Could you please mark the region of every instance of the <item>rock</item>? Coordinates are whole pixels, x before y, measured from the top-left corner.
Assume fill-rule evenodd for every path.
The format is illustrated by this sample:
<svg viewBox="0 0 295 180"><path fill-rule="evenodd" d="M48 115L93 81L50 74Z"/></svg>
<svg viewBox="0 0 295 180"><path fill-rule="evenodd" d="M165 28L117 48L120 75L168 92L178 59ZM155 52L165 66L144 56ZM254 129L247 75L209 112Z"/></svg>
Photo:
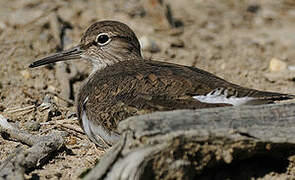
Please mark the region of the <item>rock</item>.
<svg viewBox="0 0 295 180"><path fill-rule="evenodd" d="M47 91L48 90L50 92L54 92L55 94L56 90L56 87L52 86L53 85L48 85Z"/></svg>
<svg viewBox="0 0 295 180"><path fill-rule="evenodd" d="M258 4L251 4L253 5L249 5L247 8L247 11L251 13L257 13L261 8L262 7Z"/></svg>
<svg viewBox="0 0 295 180"><path fill-rule="evenodd" d="M183 28L172 28L174 29L170 29L168 32L169 35L172 36L178 36L182 34L183 34L184 31Z"/></svg>
<svg viewBox="0 0 295 180"><path fill-rule="evenodd" d="M222 63L220 66L221 69L224 70L226 69L226 63Z"/></svg>
<svg viewBox="0 0 295 180"><path fill-rule="evenodd" d="M34 121L30 121L30 122L25 123L25 128L30 131L39 131L39 130L41 126L39 122Z"/></svg>
<svg viewBox="0 0 295 180"><path fill-rule="evenodd" d="M183 48L185 45L184 41L181 39L178 39L174 40L173 43L172 41L170 46L176 48Z"/></svg>
<svg viewBox="0 0 295 180"><path fill-rule="evenodd" d="M293 64L292 66L288 66L288 70L293 71L295 71L295 66Z"/></svg>
<svg viewBox="0 0 295 180"><path fill-rule="evenodd" d="M267 72L263 73L263 77L268 81L272 83L277 82L284 80L289 80L294 81L292 80L295 76L295 72L293 71L281 71L283 72L275 73L271 72Z"/></svg>
<svg viewBox="0 0 295 180"><path fill-rule="evenodd" d="M68 144L69 145L73 145L77 144L77 139L75 137L71 137L68 141L67 145Z"/></svg>
<svg viewBox="0 0 295 180"><path fill-rule="evenodd" d="M282 71L287 69L287 63L284 62L276 58L272 58L270 61L269 65L269 69L271 72L275 72Z"/></svg>
<svg viewBox="0 0 295 180"><path fill-rule="evenodd" d="M5 28L6 29L7 26L6 25L4 22L0 21L0 29L2 32Z"/></svg>
<svg viewBox="0 0 295 180"><path fill-rule="evenodd" d="M32 22L38 18L39 17L43 15L41 14L44 14L43 10L40 9L32 11L29 11L23 8L23 9L16 11L9 16L8 15L8 20L9 24L19 26L23 26Z"/></svg>
<svg viewBox="0 0 295 180"><path fill-rule="evenodd" d="M139 38L140 44L143 51L148 51L152 53L155 53L160 51L160 47L151 39L145 36L141 36L143 37Z"/></svg>
<svg viewBox="0 0 295 180"><path fill-rule="evenodd" d="M3 112L6 108L3 104L0 104L0 112Z"/></svg>
<svg viewBox="0 0 295 180"><path fill-rule="evenodd" d="M23 71L20 71L20 74L25 78L23 79L28 79L26 80L31 79L31 75L29 71L25 70L21 70Z"/></svg>
<svg viewBox="0 0 295 180"><path fill-rule="evenodd" d="M272 9L268 8L263 8L259 11L262 11L259 13L262 18L266 20L273 20L278 17L278 14L280 14L276 11Z"/></svg>
<svg viewBox="0 0 295 180"><path fill-rule="evenodd" d="M46 106L50 107L52 103L52 97L48 94L46 94L43 99L42 102L43 103L39 106L41 106L45 107Z"/></svg>

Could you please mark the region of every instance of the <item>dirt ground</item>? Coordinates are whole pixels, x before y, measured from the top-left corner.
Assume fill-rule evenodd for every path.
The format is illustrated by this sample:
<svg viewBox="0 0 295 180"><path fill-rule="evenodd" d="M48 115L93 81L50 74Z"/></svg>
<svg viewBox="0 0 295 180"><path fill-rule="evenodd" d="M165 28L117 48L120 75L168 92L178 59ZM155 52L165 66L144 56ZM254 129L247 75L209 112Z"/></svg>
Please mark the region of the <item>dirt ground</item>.
<svg viewBox="0 0 295 180"><path fill-rule="evenodd" d="M231 82L251 88L295 94L295 0L271 0L267 1L245 0L188 0L184 1L170 0L164 0L162 4L155 0L86 0L82 1L76 0L0 0L0 113L20 128L35 134L43 134L55 129L67 131L66 144L74 153L62 152L44 166L29 173L25 178L38 177L45 179L78 179L83 172L92 167L98 162L104 151L95 147L82 132L74 115L75 109L72 103L75 93L83 80L89 72L91 66L86 62L78 60L29 70L28 65L37 59L63 48L68 48L77 44L84 30L93 22L106 19L122 21L130 26L135 32L143 44L143 56L147 58L198 67L209 71ZM0 137L0 161L4 160L20 143L7 140ZM292 164L285 173L272 172L260 178L266 179L275 178L291 178L295 171ZM269 66L270 62L275 59L280 62L277 70ZM39 105L49 102L53 105L42 109Z"/></svg>

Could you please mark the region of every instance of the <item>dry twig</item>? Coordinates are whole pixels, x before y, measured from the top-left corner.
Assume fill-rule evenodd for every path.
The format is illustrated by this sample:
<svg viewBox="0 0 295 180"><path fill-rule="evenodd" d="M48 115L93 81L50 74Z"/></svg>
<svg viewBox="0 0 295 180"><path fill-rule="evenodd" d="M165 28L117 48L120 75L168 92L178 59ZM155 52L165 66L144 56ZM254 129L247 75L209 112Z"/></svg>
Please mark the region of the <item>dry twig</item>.
<svg viewBox="0 0 295 180"><path fill-rule="evenodd" d="M24 131L21 131L14 127L10 125L7 121L7 119L0 115L0 132L4 133L14 140L19 141L28 145L32 147L27 149L21 148L17 149L12 155L5 160L1 162L0 174L0 178L11 179L24 179L24 173L44 164L52 155L60 150L64 146L64 142L63 137L61 133L56 131L51 133L48 135L41 136L35 135L30 134Z"/></svg>

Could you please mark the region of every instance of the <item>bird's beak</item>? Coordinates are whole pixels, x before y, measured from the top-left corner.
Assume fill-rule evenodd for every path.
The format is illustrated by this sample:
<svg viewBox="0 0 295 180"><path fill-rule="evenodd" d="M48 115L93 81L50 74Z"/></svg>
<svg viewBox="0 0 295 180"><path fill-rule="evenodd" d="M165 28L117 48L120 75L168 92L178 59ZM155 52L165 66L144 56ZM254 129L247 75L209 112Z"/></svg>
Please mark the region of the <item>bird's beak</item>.
<svg viewBox="0 0 295 180"><path fill-rule="evenodd" d="M64 61L74 59L79 59L81 54L83 53L83 50L81 50L80 46L78 46L71 48L71 49L56 53L48 56L36 61L29 65L30 68L32 68L47 64L56 62L60 61Z"/></svg>

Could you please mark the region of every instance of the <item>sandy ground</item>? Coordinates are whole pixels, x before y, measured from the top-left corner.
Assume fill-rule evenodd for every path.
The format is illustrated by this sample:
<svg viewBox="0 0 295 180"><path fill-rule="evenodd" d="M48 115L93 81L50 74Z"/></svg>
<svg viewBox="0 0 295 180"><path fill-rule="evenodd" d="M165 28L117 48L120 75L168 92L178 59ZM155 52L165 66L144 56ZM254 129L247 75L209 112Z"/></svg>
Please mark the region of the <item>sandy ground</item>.
<svg viewBox="0 0 295 180"><path fill-rule="evenodd" d="M78 43L83 32L93 22L105 19L109 19L121 21L129 25L135 32L140 40L147 40L152 43L144 44L143 57L198 67L209 71L229 81L251 88L295 94L295 32L295 2L291 0L272 0L266 1L244 0L217 0L189 0L185 1L167 0L162 5L156 0L141 1L137 0L86 0L82 1L76 0L0 0L0 113L21 128L33 134L42 134L55 129L67 131L66 145L73 153L62 152L44 166L29 173L26 178L39 177L43 179L77 179L85 171L99 161L104 151L95 147L81 131L74 114L75 110L74 106L61 99L67 99L74 100L74 95L82 81L88 75L90 67L88 63L79 60L29 70L28 65L35 60L56 51L61 48L68 48ZM4 159L21 143L5 140L0 136L0 160ZM294 172L293 167L289 167L284 174L273 172L260 178L268 179L272 177L290 178ZM171 28L165 15L168 4L172 13L175 28ZM269 65L272 58L280 61L279 70L271 70ZM40 104L50 101L53 105L46 109L40 109ZM149 48L148 44L153 44L153 49ZM25 110L14 111L31 106ZM60 39L63 35L63 46Z"/></svg>

